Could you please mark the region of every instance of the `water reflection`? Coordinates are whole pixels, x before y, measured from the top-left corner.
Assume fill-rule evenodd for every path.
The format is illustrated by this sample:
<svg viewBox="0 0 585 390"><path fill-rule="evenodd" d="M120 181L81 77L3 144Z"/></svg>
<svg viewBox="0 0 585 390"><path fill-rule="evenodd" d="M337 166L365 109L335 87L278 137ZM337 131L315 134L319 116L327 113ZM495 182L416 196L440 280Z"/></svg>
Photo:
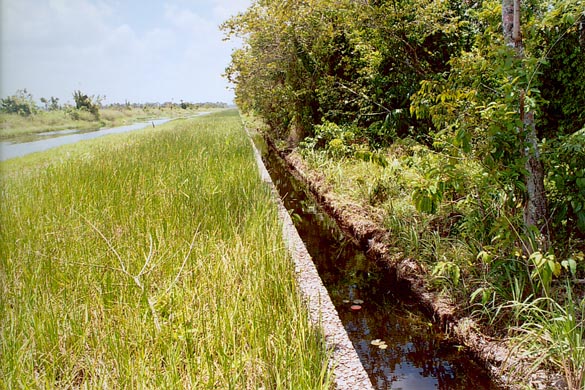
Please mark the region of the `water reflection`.
<svg viewBox="0 0 585 390"><path fill-rule="evenodd" d="M469 355L447 341L444 334L422 313L408 294L407 289L401 287L392 275L379 268L374 262L370 262L357 246L345 237L334 222L318 209L310 197L306 196L302 187L290 177L276 158L265 155L267 167L287 207L293 215L293 220L314 261L349 336L374 386L379 389L491 389L496 389L485 371L471 359ZM370 343L376 339L384 340L389 348L382 349ZM359 300L361 310L351 310L355 300Z"/></svg>
<svg viewBox="0 0 585 390"><path fill-rule="evenodd" d="M74 133L78 133L79 131L80 130L72 129L64 129L66 130L50 131L46 132L38 133L39 136L55 136L69 134Z"/></svg>
<svg viewBox="0 0 585 390"><path fill-rule="evenodd" d="M44 151L58 146L96 138L106 135L115 134L141 129L149 126L162 124L167 122L171 119L164 118L146 122L137 123L130 125L111 128L105 128L94 131L85 132L85 133L74 130L67 130L52 132L41 133L40 135L51 136L50 138L44 138L30 142L22 142L18 143L12 142L0 142L0 161L2 161L36 152ZM68 134L74 131L74 134Z"/></svg>

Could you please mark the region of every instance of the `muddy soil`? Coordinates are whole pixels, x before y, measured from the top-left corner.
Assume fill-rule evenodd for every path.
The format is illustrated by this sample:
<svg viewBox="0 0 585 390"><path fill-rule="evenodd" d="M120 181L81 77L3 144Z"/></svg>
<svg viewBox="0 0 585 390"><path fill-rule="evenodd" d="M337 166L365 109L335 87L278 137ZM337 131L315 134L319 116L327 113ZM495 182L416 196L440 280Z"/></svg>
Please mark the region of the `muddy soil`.
<svg viewBox="0 0 585 390"><path fill-rule="evenodd" d="M495 382L504 388L515 389L533 388L542 389L565 389L563 379L557 374L541 371L528 375L529 362L521 358L520 353L512 350L506 341L493 338L483 333L476 322L459 311L451 299L425 288L424 271L415 259L406 258L395 255L396 251L388 245L388 233L376 220L375 216L361 206L341 198L333 192L322 175L309 169L298 154L290 151L277 149L271 139L265 139L272 153L277 153L287 164L290 173L306 185L325 211L335 220L346 235L357 242L370 258L378 262L401 283L406 283L415 297L431 316L452 338L454 343L466 346L479 361L487 368Z"/></svg>

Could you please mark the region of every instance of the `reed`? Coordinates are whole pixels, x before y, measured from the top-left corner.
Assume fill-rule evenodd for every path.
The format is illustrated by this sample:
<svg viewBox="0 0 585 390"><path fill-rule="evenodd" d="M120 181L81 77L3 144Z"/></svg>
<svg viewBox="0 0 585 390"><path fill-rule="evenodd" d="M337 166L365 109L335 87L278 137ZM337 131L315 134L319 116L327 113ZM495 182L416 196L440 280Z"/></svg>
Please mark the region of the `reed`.
<svg viewBox="0 0 585 390"><path fill-rule="evenodd" d="M328 355L319 332L310 325L296 289L293 267L281 240L278 216L267 189L260 181L250 146L236 111L230 111L139 132L112 136L43 153L43 157L3 163L0 206L0 388L211 388L329 389Z"/></svg>
<svg viewBox="0 0 585 390"><path fill-rule="evenodd" d="M51 111L40 111L28 117L24 117L17 114L0 113L0 140L16 141L20 142L36 134L44 132L68 129L85 130L98 129L102 127L112 127L163 118L189 117L204 111L217 111L219 108L197 108L193 107L188 109L160 107L103 108L99 110L99 119L87 111L77 110L72 107Z"/></svg>

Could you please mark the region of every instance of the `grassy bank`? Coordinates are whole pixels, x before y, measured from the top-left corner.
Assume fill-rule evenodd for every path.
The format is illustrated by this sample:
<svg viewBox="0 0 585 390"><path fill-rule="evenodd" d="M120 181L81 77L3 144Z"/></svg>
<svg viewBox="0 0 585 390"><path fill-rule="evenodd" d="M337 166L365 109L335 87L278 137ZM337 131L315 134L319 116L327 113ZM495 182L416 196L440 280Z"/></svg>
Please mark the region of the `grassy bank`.
<svg viewBox="0 0 585 390"><path fill-rule="evenodd" d="M336 128L326 128L314 138L307 138L292 150L286 141L275 139L276 146L291 153L291 160L302 161L304 173L320 184L320 189L337 202L338 209L353 210L354 215L344 215L349 219L353 218L359 223L365 217L388 233L385 238L389 256L397 263L407 259L415 261L426 289L450 302L457 316L473 318L484 333L497 339L506 340L515 355L525 357L532 364L528 372L546 367L562 375L569 389L582 389L585 383L585 291L583 284L585 273L585 240L576 234L565 240L559 231L550 252L526 256L520 247L523 231L515 229L522 217L507 188L498 187L492 178L476 160L465 158L453 159L411 139L398 140L386 148L370 149L354 140L359 136L350 131L341 132ZM527 373L513 373L518 367L506 367L512 374L508 377L526 381ZM265 125L257 118L248 118L248 127L266 129Z"/></svg>
<svg viewBox="0 0 585 390"><path fill-rule="evenodd" d="M4 140L42 132L69 129L75 129L84 130L118 126L159 118L173 118L192 115L205 111L213 111L218 109L206 109L190 108L184 109L177 107L172 108L163 106L159 107L133 107L101 108L98 120L89 112L72 108L52 111L39 111L32 115L27 117L16 114L0 113L0 139Z"/></svg>
<svg viewBox="0 0 585 390"><path fill-rule="evenodd" d="M296 292L292 268L281 240L276 212L266 188L260 183L250 146L235 110L139 132L112 136L1 164L2 178L0 248L0 388L59 388L63 387L120 388L272 388L318 389L328 387L327 357L317 332L309 326L307 316Z"/></svg>

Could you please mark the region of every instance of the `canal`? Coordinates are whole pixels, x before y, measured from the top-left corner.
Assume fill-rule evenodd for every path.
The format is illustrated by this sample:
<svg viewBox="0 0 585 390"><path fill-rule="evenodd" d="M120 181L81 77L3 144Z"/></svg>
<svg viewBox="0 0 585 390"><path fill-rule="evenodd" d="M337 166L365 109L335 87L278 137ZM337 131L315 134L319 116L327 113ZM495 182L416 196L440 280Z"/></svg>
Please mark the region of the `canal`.
<svg viewBox="0 0 585 390"><path fill-rule="evenodd" d="M485 369L474 361L464 348L453 344L437 325L432 322L411 297L406 286L400 285L390 273L368 258L354 243L343 234L336 224L317 204L301 183L295 180L285 167L281 160L270 153L265 153L263 157L268 170L314 262L352 342L375 388L380 389L405 389L484 390L498 388L490 379Z"/></svg>

